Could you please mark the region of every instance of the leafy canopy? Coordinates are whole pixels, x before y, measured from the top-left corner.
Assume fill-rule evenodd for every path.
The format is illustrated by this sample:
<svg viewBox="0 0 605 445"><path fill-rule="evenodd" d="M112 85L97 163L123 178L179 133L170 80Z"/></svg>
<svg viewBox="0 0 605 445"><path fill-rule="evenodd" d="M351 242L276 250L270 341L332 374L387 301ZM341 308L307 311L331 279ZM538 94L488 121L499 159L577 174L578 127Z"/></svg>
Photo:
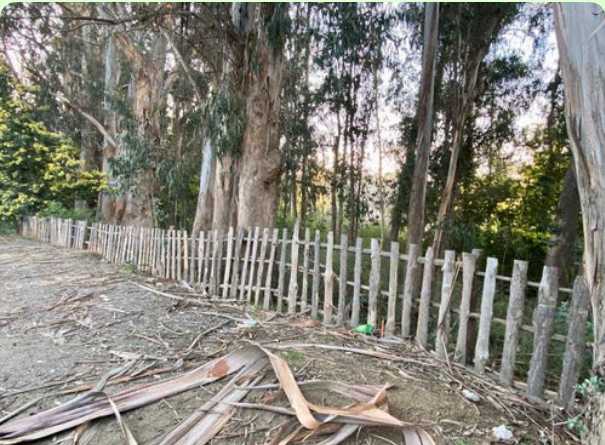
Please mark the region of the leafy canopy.
<svg viewBox="0 0 605 445"><path fill-rule="evenodd" d="M22 215L34 213L54 202L71 207L76 199L91 201L103 186L102 174L97 171L81 172L78 156L79 150L66 138L61 134L49 131L44 124L34 119L35 108L30 102L33 93L12 78L5 67L0 64L0 220L13 221Z"/></svg>

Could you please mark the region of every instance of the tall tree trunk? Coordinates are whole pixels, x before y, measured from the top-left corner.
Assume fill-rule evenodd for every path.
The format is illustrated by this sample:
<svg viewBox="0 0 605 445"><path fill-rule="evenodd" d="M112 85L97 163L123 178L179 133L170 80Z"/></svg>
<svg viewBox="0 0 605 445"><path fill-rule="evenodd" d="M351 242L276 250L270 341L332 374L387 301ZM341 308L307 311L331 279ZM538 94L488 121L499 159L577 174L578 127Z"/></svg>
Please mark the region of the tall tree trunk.
<svg viewBox="0 0 605 445"><path fill-rule="evenodd" d="M134 91L132 106L134 118L137 122L137 135L139 139L150 145L150 151L161 144L161 128L160 119L163 101L165 100L164 81L164 69L167 52L167 40L159 33L152 44L151 52L147 54L141 52L125 33L116 34L116 42L119 48L131 65L132 71ZM154 198L157 186L154 169L152 153L148 153L151 165L143 169L137 176L132 187L124 194L120 223L127 225L144 226L149 227L154 225Z"/></svg>
<svg viewBox="0 0 605 445"><path fill-rule="evenodd" d="M279 148L279 115L281 84L283 71L282 44L274 40L280 37L269 36L267 23L273 20L282 20L280 15L285 13L284 6L273 4L257 4L255 8L255 47L248 56L249 71L247 72L246 123L241 153L241 166L238 189L238 201L237 224L242 227L260 226L265 227L272 227L275 222L278 198L278 185L282 169L281 154Z"/></svg>
<svg viewBox="0 0 605 445"><path fill-rule="evenodd" d="M229 226L238 226L238 221L234 215L237 211L237 206L236 195L240 164L238 158L230 153L224 153L216 162L215 173L214 196L214 205L212 215L212 227L215 229L226 230Z"/></svg>
<svg viewBox="0 0 605 445"><path fill-rule="evenodd" d="M428 162L430 153L433 129L435 68L437 55L439 18L439 3L425 3L425 10L423 54L422 76L418 102L418 132L415 155L415 162L408 211L408 244L414 244L421 245L424 231L424 224Z"/></svg>
<svg viewBox="0 0 605 445"><path fill-rule="evenodd" d="M194 221L192 229L192 233L197 234L202 230L206 231L212 228L212 219L214 203L213 198L214 185L216 165L216 158L215 151L210 138L206 137L203 146L202 158L200 170L200 177L198 197Z"/></svg>
<svg viewBox="0 0 605 445"><path fill-rule="evenodd" d="M580 213L580 203L577 185L577 181L573 165L570 165L565 176L562 190L559 199L557 211L557 220L555 232L551 239L545 262L546 265L556 267L559 269L560 284L566 286L571 284L576 271L574 263L575 258L575 247L577 239Z"/></svg>
<svg viewBox="0 0 605 445"><path fill-rule="evenodd" d="M333 164L330 188L331 206L331 215L332 231L336 239L339 239L338 224L339 217L338 214L338 206L337 197L338 193L339 163L339 148L341 136L341 131L340 114L337 110L337 133L332 148Z"/></svg>
<svg viewBox="0 0 605 445"><path fill-rule="evenodd" d="M602 374L605 362L605 120L605 104L605 42L604 11L595 4L574 4L554 3L556 33L560 56L560 64L565 87L567 127L573 153L582 213L584 239L583 272L591 298L594 334L594 368ZM600 409L595 415L590 444L605 444L605 395L598 396Z"/></svg>
<svg viewBox="0 0 605 445"><path fill-rule="evenodd" d="M454 193L457 180L457 174L458 162L462 145L464 128L466 120L472 109L476 94L480 66L488 51L495 36L500 29L503 18L507 12L505 7L493 10L491 15L481 18L481 25L472 24L468 26L477 26L478 31L473 33L472 40L468 45L462 58L462 83L457 102L453 114L453 136L446 182L442 195L437 217L435 236L433 242L433 249L436 256L440 256L442 251L445 226L450 217L454 197Z"/></svg>
<svg viewBox="0 0 605 445"><path fill-rule="evenodd" d="M119 55L115 47L114 34L110 27L107 32L104 53L104 99L103 103L104 117L104 125L108 133L104 134L102 153L102 170L106 175L110 187L119 187L119 185L113 177L110 165L111 161L117 154L118 147L114 143L115 136L117 135L118 123L118 117L113 104L113 99L116 93L121 71L120 66ZM116 199L109 191L103 191L100 195L99 203L101 219L106 222L115 222L115 210ZM100 16L103 18L109 18L104 12L104 8L100 8Z"/></svg>

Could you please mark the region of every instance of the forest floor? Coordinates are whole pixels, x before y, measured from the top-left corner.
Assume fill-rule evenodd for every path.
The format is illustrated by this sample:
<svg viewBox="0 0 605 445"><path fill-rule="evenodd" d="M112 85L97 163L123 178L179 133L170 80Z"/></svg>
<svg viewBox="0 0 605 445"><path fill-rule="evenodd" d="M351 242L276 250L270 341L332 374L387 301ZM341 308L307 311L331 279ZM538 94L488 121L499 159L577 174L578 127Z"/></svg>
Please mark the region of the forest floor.
<svg viewBox="0 0 605 445"><path fill-rule="evenodd" d="M148 287L170 294L203 301L201 296L183 286L134 273L126 268L109 264L86 252L64 249L15 237L0 237L0 419L32 400L40 399L17 417L23 417L71 399L76 392L91 388L110 370L131 361L132 365L122 377L109 380L105 388L107 394L148 382L153 383L184 372L253 342L269 346L282 345L279 355L286 360L299 380L327 380L355 384L394 385L387 391L389 412L397 418L426 429L437 443L462 445L492 443L492 428L504 425L515 435L512 443L573 443L547 406L530 404L520 396L500 387L488 378L480 377L453 364L437 361L434 356L407 343L387 343L342 329L323 328L306 317L290 318L280 314L258 311L231 303L211 303L196 305L157 294L142 287ZM126 413L123 417L140 444L154 443L212 397L225 383L219 382L193 389ZM238 411L211 442L215 444L269 444L284 422L284 415L238 407ZM384 428L362 428L343 444L402 444L400 432ZM111 417L95 422L86 442L92 444L124 444L119 424ZM288 402L281 390L270 391L252 391L244 401L287 406ZM305 395L312 401L341 406L349 403L324 391L305 390ZM74 430L43 439L39 443L74 443ZM396 355L394 360L359 354L352 349ZM473 403L463 395L463 390L471 390L481 399ZM255 319L250 323L240 323L223 315L241 319ZM276 380L267 374L264 384ZM324 349L323 344L337 349Z"/></svg>

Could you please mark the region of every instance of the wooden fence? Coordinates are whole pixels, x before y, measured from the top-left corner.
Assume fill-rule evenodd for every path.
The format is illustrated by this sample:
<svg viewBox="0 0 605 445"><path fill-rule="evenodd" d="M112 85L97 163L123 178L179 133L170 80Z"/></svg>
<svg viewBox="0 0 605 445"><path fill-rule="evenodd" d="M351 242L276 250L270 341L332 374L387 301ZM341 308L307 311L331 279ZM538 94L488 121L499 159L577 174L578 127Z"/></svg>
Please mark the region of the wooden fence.
<svg viewBox="0 0 605 445"><path fill-rule="evenodd" d="M544 265L541 282L527 281L528 262L515 260L511 277L498 275L498 259L489 257L483 261L480 250L458 255L453 251L446 251L443 259L435 258L430 247L422 257L418 246L410 245L407 253L401 253L398 242L391 242L389 251L382 251L379 240L371 238L369 246L359 237L351 247L344 234L337 245L331 231L323 241L318 231L305 230L301 237L297 226L293 231L262 228L204 232L192 237L186 231L111 225L96 223L88 226L82 221L29 217L23 223L23 235L58 246L89 250L116 264L129 264L138 270L161 278L187 282L212 298L237 300L269 310L291 313L307 313L327 325L350 326L369 323L387 337L414 338L423 348L434 349L439 357L466 365L471 364L477 372L495 372L501 384L522 386L530 397L543 398L547 395L566 405L572 400L582 358L586 351L585 334L589 306L587 292L582 280L576 280L573 289L559 287L557 269ZM557 393L545 389L551 348L554 342L564 343L564 350ZM513 379L520 375L517 356L522 338L534 338L524 384ZM554 331L559 294L570 294L566 336ZM496 345L496 329L499 325L501 344ZM530 292L538 293L535 298L525 299ZM500 307L504 313L500 317L494 310ZM532 325L526 323L533 312ZM478 269L484 261L484 270Z"/></svg>

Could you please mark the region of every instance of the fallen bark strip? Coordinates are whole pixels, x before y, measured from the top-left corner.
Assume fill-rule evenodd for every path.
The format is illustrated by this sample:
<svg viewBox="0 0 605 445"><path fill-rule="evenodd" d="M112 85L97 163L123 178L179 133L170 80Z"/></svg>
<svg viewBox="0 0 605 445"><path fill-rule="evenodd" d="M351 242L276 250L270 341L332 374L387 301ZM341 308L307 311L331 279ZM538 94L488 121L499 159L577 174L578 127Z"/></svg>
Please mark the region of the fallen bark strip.
<svg viewBox="0 0 605 445"><path fill-rule="evenodd" d="M113 414L113 410L106 396L100 395L98 391L90 391L62 405L37 414L10 422L0 426L0 444L5 445L20 443L37 439L70 429L86 422ZM155 384L145 384L119 392L111 397L120 412L125 412L193 388L211 383L238 371L248 364L264 358L262 353L255 348L247 348L211 361L183 375Z"/></svg>
<svg viewBox="0 0 605 445"><path fill-rule="evenodd" d="M161 445L177 445L206 444L217 434L233 415L236 407L245 407L240 402L255 384L260 382L264 370L269 362L290 404L291 410L286 408L283 414L294 415L300 424L279 444L287 444L300 432L308 431L319 434L325 430L334 431L332 424L345 424L323 443L334 445L343 441L361 426L373 426L394 427L405 432L405 445L423 445L435 443L425 431L397 419L388 413L386 395L389 385L382 386L360 385L354 387L340 382L323 382L325 388L352 399L357 402L344 408L323 406L309 402L305 397L286 361L269 351L257 345L252 345L205 364L183 375L154 384L139 385L110 396L96 388L59 406L29 417L18 419L0 427L0 445L9 445L37 439L76 427L97 418L115 415L129 445L137 444L134 437L123 422L120 413L140 407L181 392L216 381L229 375L235 375L218 393L162 440ZM377 353L383 358L389 354Z"/></svg>

